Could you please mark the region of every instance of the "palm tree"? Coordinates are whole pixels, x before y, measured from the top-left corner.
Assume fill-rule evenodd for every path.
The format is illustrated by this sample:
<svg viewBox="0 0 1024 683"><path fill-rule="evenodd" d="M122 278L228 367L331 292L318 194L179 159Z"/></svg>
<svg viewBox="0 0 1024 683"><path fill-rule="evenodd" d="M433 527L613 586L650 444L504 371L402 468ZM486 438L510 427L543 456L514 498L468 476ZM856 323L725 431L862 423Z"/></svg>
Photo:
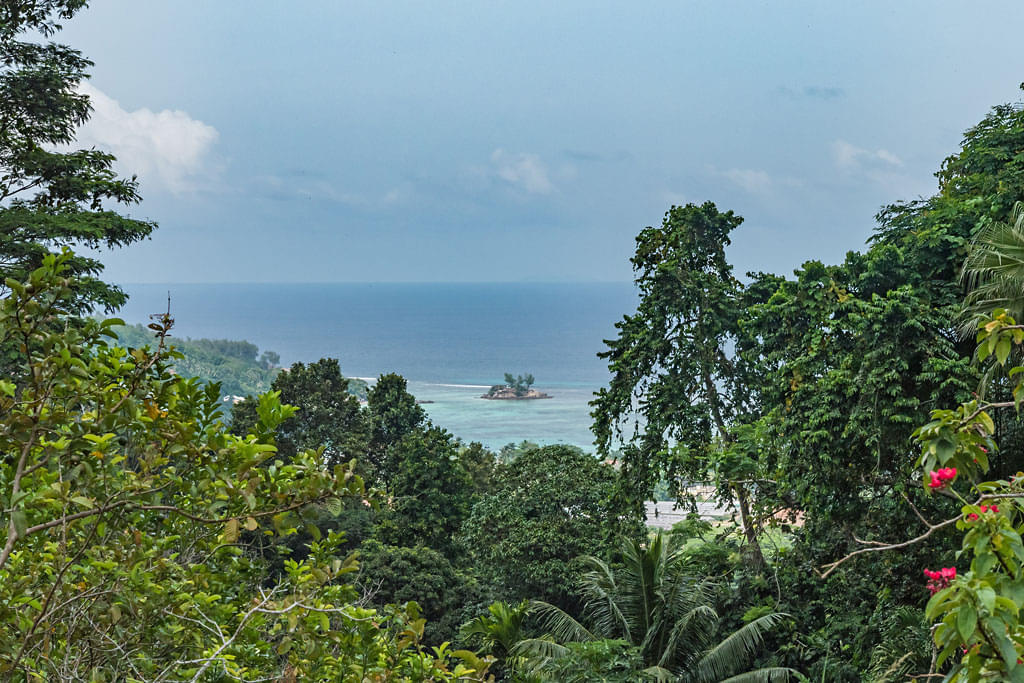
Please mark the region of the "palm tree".
<svg viewBox="0 0 1024 683"><path fill-rule="evenodd" d="M460 630L460 636L465 640L475 640L480 642L484 651L496 657L506 670L515 670L518 659L513 652L518 643L524 638L523 623L530 609L530 603L525 600L515 605L498 602L488 606L488 614L481 615L464 624Z"/></svg>
<svg viewBox="0 0 1024 683"><path fill-rule="evenodd" d="M1012 223L994 222L985 227L974 237L962 270L961 279L968 290L963 317L963 331L966 336L973 337L979 321L992 315L996 309L1003 309L1019 322L1024 320L1024 203L1016 201L1012 214Z"/></svg>
<svg viewBox="0 0 1024 683"><path fill-rule="evenodd" d="M661 680L674 680L687 683L771 683L788 680L791 670L777 667L737 673L761 647L764 633L787 616L776 612L755 619L718 642L714 642L719 617L711 605L712 595L710 582L689 577L681 549L671 549L660 531L646 546L634 540L623 544L623 566L614 569L598 557L583 557L587 570L581 580L585 619L591 627L587 628L560 609L547 603L533 602L530 611L539 616L548 636L523 640L512 649L540 670L550 658L564 657L568 649L561 643L616 639L625 640L638 648L648 676Z"/></svg>

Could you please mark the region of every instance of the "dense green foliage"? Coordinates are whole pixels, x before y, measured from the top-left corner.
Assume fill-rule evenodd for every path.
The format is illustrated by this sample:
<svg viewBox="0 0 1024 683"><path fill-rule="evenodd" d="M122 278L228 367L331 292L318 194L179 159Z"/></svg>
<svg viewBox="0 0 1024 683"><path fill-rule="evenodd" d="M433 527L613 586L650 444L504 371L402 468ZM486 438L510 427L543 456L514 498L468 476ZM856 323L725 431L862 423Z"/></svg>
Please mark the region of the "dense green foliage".
<svg viewBox="0 0 1024 683"><path fill-rule="evenodd" d="M606 354L614 380L593 402L599 444L607 452L619 445L629 500L649 496L661 476L677 490L696 480L715 483L723 499L737 501L748 547L764 547L771 523L799 520L790 546L764 566L742 564L731 571L733 583L751 607L768 600L795 617L802 639L780 650L786 662L826 680L860 680L866 677L928 672L907 665L933 666L925 638L893 639L894 614L922 606L926 596L920 571L959 546L953 526L926 527L924 519L947 519L960 508L949 499L926 494L911 437L936 406L960 404L976 389L996 402L1009 396L1006 380L977 387L983 370L972 364L973 345L960 336L964 295L960 276L968 246L977 235L989 251L978 248L965 270L970 284L981 284L972 300L974 317L1021 290L1006 273L1015 259L1012 206L1024 193L1024 116L1018 107L1000 106L966 134L963 149L946 160L938 175L940 191L931 198L884 207L868 248L833 266L810 261L788 278L754 272L744 283L733 278L722 249L739 220L709 204L672 208L661 227L641 231L633 261L642 298L637 312L624 318ZM1020 468L1021 431L1015 415L994 416L993 429L1005 447L986 459L1003 478ZM838 566L832 564L853 551L907 537L907 529L927 532L927 542L911 543L897 553L859 554ZM642 417L636 438L629 429L637 412ZM925 628L919 623L906 628L919 635ZM907 644L903 652L890 650L898 641ZM1006 342L999 350L1008 355L1014 344Z"/></svg>
<svg viewBox="0 0 1024 683"><path fill-rule="evenodd" d="M111 169L114 157L100 150L67 150L74 143L75 129L90 116L89 98L76 89L92 64L75 49L53 42L29 42L38 36L51 37L60 27L59 22L70 18L86 3L82 0L41 0L0 3L0 204L0 282L9 277L21 281L40 264L46 253L63 246L119 248L146 238L156 226L153 222L131 219L109 208L113 206L131 206L139 201L136 178L120 179ZM71 276L66 306L74 313L84 313L95 306L111 312L126 301L122 290L97 279L103 265L94 258L82 255L67 256L64 267Z"/></svg>
<svg viewBox="0 0 1024 683"><path fill-rule="evenodd" d="M220 384L223 395L244 397L268 391L278 371L269 360L278 354L265 352L258 358L258 346L246 341L172 338L169 342L181 354L174 364L175 372L186 377L196 377L206 382L214 382ZM130 348L140 348L154 343L154 332L141 324L120 326L113 328L121 344Z"/></svg>
<svg viewBox="0 0 1024 683"><path fill-rule="evenodd" d="M455 538L472 505L473 493L472 481L458 456L458 447L451 435L442 429L432 426L407 435L396 447L395 466L389 491L390 503L384 522L388 526L383 536L396 545L426 545L452 556L455 549Z"/></svg>
<svg viewBox="0 0 1024 683"><path fill-rule="evenodd" d="M260 353L257 345L245 340L176 338L172 336L169 342L180 355L175 359L174 368L177 373L186 377L195 377L205 382L219 383L223 396L235 398L253 396L270 390L282 369L278 366L281 357L276 352L267 350ZM141 324L131 325L118 325L113 328L123 346L131 348L140 348L154 343L154 332ZM366 399L369 385L362 379L346 378L348 392L359 399Z"/></svg>
<svg viewBox="0 0 1024 683"><path fill-rule="evenodd" d="M337 359L322 359L311 364L296 363L275 377L270 388L285 402L298 408L294 416L284 421L277 427L274 436L282 457L288 459L300 450L321 447L329 462L344 462L360 456L365 452L369 438L369 425L356 397L349 390L350 380L342 375ZM259 398L250 396L232 407L232 428L237 433L245 433L253 428L257 421Z"/></svg>
<svg viewBox="0 0 1024 683"><path fill-rule="evenodd" d="M538 598L566 607L574 605L574 582L581 568L579 557L588 554L606 555L617 545L620 536L637 537L641 530L638 517L619 510L613 501L619 477L613 468L574 448L566 446L547 446L527 451L511 462L498 466L492 491L477 502L462 530L462 541L479 572L506 599Z"/></svg>
<svg viewBox="0 0 1024 683"><path fill-rule="evenodd" d="M402 604L416 602L427 620L425 642L438 643L455 640L461 625L473 617L485 602L474 579L466 571L455 569L445 555L427 546L388 546L370 539L359 546L359 573L355 580L367 600L374 605Z"/></svg>
<svg viewBox="0 0 1024 683"><path fill-rule="evenodd" d="M423 427L426 419L425 411L416 403L416 399L408 392L406 380L397 374L391 373L381 376L368 393L367 405L371 428L371 438L368 448L367 461L374 470L379 481L385 488L389 487L396 469L397 449L402 440Z"/></svg>
<svg viewBox="0 0 1024 683"><path fill-rule="evenodd" d="M172 375L161 335L155 351L127 350L109 344L112 322L88 320L72 326L59 305L71 300L65 264L71 257L47 258L24 285L8 279L11 294L0 301L0 341L18 340L23 361L0 385L0 447L11 456L0 462L2 495L13 506L6 512L0 563L0 670L8 680L161 680L286 677L308 680L349 680L384 675L403 680L448 680L478 677L444 651L428 653L421 644L424 624L415 605L377 612L355 605L356 592L342 577L356 569L354 558L336 554L343 539L333 533L310 544L305 559L285 561L283 573L270 577L267 564L243 542L242 529L274 537L293 535L304 510L366 495L353 463L329 465L322 450L296 451L284 462L267 436L296 410L269 393L259 399L254 433L238 436L228 433L221 419L219 389ZM482 673L487 664L466 652L463 658Z"/></svg>
<svg viewBox="0 0 1024 683"><path fill-rule="evenodd" d="M710 203L671 207L660 225L640 231L632 261L641 300L619 323L605 353L612 379L591 404L601 460L571 447L510 444L496 454L432 425L401 376L384 373L372 387L345 377L334 358L278 370L279 357L244 341L170 339L170 317L159 317L149 329L82 317L91 307L116 308L124 294L97 279L103 265L62 246L118 247L143 239L155 226L108 210L137 202L136 181L116 178L108 153L66 150L90 109L77 87L90 63L66 45L25 43L26 36L50 36L86 3L73 0L27 0L0 4L0 333L4 377L0 381L0 523L0 675L10 680L237 680L450 681L454 680L577 681L897 681L934 676L951 681L1024 680L1024 479L1022 459L1024 239L1019 201L1024 197L1024 110L997 106L941 166L935 196L883 208L868 246L832 266L811 260L788 277L762 273L735 276L725 254L743 219ZM658 494L693 503L693 484L710 484L719 503L736 508L734 522L684 521L669 536L644 534L640 503ZM525 396L534 377L506 375L502 389ZM225 420L223 393L246 396ZM495 659L451 647L479 647Z"/></svg>
<svg viewBox="0 0 1024 683"><path fill-rule="evenodd" d="M557 659L573 654L562 643L592 643L598 641L622 641L634 646L644 672L685 683L712 683L729 678L736 681L787 681L791 671L778 667L742 671L760 648L764 633L780 621L784 615L770 613L761 615L720 640L715 638L718 616L712 606L712 587L707 580L689 575L685 552L672 547L660 532L646 545L633 541L624 543L621 566L614 567L598 557L586 556L583 560L586 569L580 584L584 597L586 626L555 606L536 602L532 611L540 616L546 637L524 641L515 650L528 661L522 666L529 668L531 660L553 655Z"/></svg>
<svg viewBox="0 0 1024 683"><path fill-rule="evenodd" d="M616 324L620 334L600 356L608 360L613 377L609 387L600 390L592 405L599 451L606 455L621 444L623 474L629 481L628 498L651 497L656 483L667 478L671 493L679 494L683 482L714 481L724 499L737 498L742 524L755 557L760 553L756 539L759 523L751 514L749 489L760 477L750 439L753 395L744 358L728 351L738 346L740 319L748 294L734 277L724 255L732 232L743 220L731 212L721 212L710 202L700 206L672 207L659 228L648 227L640 233L632 262L641 299L639 310ZM624 435L622 430L631 428L637 433Z"/></svg>

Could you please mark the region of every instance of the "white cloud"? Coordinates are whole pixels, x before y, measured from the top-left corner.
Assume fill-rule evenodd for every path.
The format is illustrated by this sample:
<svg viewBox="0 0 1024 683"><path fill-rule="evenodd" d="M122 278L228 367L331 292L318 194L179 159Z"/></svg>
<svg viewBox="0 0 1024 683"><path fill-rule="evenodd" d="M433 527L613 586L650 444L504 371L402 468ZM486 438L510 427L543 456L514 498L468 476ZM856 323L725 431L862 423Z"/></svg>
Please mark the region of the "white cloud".
<svg viewBox="0 0 1024 683"><path fill-rule="evenodd" d="M174 193L189 192L208 180L215 170L209 151L220 135L215 128L191 117L182 110L162 110L158 112L145 108L127 111L115 100L84 81L79 87L81 91L90 97L93 113L89 121L77 131L77 145L108 151L116 156L118 171L130 175L138 175L144 186L160 185Z"/></svg>
<svg viewBox="0 0 1024 683"><path fill-rule="evenodd" d="M781 187L795 187L802 185L800 181L792 177L774 176L763 170L753 169L733 168L722 171L712 171L717 175L725 178L747 192L754 194L767 194Z"/></svg>
<svg viewBox="0 0 1024 683"><path fill-rule="evenodd" d="M762 170L744 169L730 169L721 173L722 175L746 191L753 193L765 193L769 191L773 183L772 179L767 172Z"/></svg>
<svg viewBox="0 0 1024 683"><path fill-rule="evenodd" d="M870 150L856 146L844 140L839 139L834 142L832 146L836 164L840 169L849 170L865 167L892 166L900 166L904 163L899 157L885 149Z"/></svg>
<svg viewBox="0 0 1024 683"><path fill-rule="evenodd" d="M499 148L492 153L491 158L494 173L499 178L509 184L530 194L548 194L554 190L547 168L538 155L526 153L511 154Z"/></svg>

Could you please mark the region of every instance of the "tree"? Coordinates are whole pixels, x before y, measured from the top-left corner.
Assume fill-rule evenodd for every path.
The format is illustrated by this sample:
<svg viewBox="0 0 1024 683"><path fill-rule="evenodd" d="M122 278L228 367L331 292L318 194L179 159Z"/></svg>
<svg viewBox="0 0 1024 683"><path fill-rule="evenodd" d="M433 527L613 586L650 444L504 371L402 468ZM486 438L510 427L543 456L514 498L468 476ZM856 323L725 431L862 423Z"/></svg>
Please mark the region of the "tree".
<svg viewBox="0 0 1024 683"><path fill-rule="evenodd" d="M329 463L339 463L363 456L366 452L370 434L368 421L356 398L349 393L349 380L342 375L337 359L325 358L310 364L294 363L289 370L277 374L270 389L279 393L281 400L297 408L296 414L278 425L275 435L280 455L286 459L305 449L323 447ZM232 407L232 430L242 435L254 427L258 399L250 397Z"/></svg>
<svg viewBox="0 0 1024 683"><path fill-rule="evenodd" d="M375 480L389 488L395 467L394 449L402 440L423 426L426 420L426 415L422 407L417 404L415 397L407 391L407 382L402 376L392 373L381 375L368 394L367 405L371 427L371 437L367 456L370 464L373 468Z"/></svg>
<svg viewBox="0 0 1024 683"><path fill-rule="evenodd" d="M440 428L432 426L411 433L395 446L393 460L395 465L388 506L382 513L378 536L388 544L402 546L422 545L435 549L450 559L455 556L455 537L470 509L473 497L473 484L458 456L458 446L450 434Z"/></svg>
<svg viewBox="0 0 1024 683"><path fill-rule="evenodd" d="M963 260L974 237L996 222L1012 223L1012 207L1024 194L1024 111L1003 104L966 132L961 149L946 159L938 173L939 189L931 198L888 205L877 215L878 225L865 251L851 253L837 266L810 261L785 281L777 278L768 297L748 309L741 320L742 352L755 369L750 375L762 407L760 465L775 483L759 487L758 500L801 510L805 520L785 565L779 567L783 609L796 615L802 629L861 672L868 667L883 635L873 624L882 612L879 595L891 610L906 605L919 608L925 598L920 585L921 569L957 548L960 540L949 526L931 532L928 544L912 544L895 553L855 557L822 580L812 572L863 546L858 540L887 544L906 535L908 529L928 530L921 519L948 519L958 507L945 496L928 496L921 486L911 435L936 406L961 404L978 388L979 369L971 366L975 346L960 335ZM991 456L992 476L1005 479L1020 467L1011 455L1024 446L1024 432L1015 416L992 414L1002 451ZM1002 400L1009 388L1005 384L989 387L991 400Z"/></svg>
<svg viewBox="0 0 1024 683"><path fill-rule="evenodd" d="M89 98L77 89L92 63L71 47L54 43L38 44L24 40L25 35L50 37L61 28L58 21L69 19L86 4L83 0L24 0L0 5L0 282L9 277L22 281L52 249L74 245L111 248L125 246L145 238L156 228L156 223L128 218L108 208L112 205L131 206L139 201L136 179L119 179L112 170L113 155L94 149L66 151L74 142L76 129L90 117ZM77 254L64 258L66 271L71 277L67 304L74 313L85 313L95 305L109 312L123 305L126 295L118 288L96 278L104 266L95 259Z"/></svg>
<svg viewBox="0 0 1024 683"><path fill-rule="evenodd" d="M471 481L474 495L480 496L491 492L494 484L494 478L496 473L497 459L494 453L490 451L477 441L459 447L459 458Z"/></svg>
<svg viewBox="0 0 1024 683"><path fill-rule="evenodd" d="M271 369L277 368L280 362L280 356L277 352L266 350L259 357L258 363L262 368L270 370Z"/></svg>
<svg viewBox="0 0 1024 683"><path fill-rule="evenodd" d="M756 460L737 447L739 425L752 420L750 387L744 380L744 360L735 353L744 293L724 255L732 231L741 224L742 218L708 203L670 208L660 227L646 227L636 239L636 255L631 259L641 299L636 312L616 324L618 335L599 356L607 360L613 377L608 387L600 390L592 404L599 453L609 457L622 440L622 472L633 500L651 497L656 482L666 477L675 495L686 482L714 480L724 499L737 501L741 522L752 553L759 559L758 522L751 510L750 482L757 479ZM623 428L635 430L631 436L623 436Z"/></svg>
<svg viewBox="0 0 1024 683"><path fill-rule="evenodd" d="M788 680L792 670L776 667L744 672L739 671L761 647L764 634L786 616L774 613L761 616L716 642L715 638L718 615L711 606L711 585L687 575L683 551L671 548L660 531L647 545L632 540L622 544L622 566L615 566L591 555L583 559L587 569L580 583L584 599L584 613L589 629L557 607L544 603L534 603L533 612L540 617L550 638L530 639L520 643L515 651L527 657L564 656L568 651L558 643L622 640L637 647L645 673L689 683L713 683L725 680L743 682Z"/></svg>
<svg viewBox="0 0 1024 683"><path fill-rule="evenodd" d="M269 578L263 560L244 544L242 530L260 528L272 537L293 535L300 509L365 496L352 464L329 465L320 450L298 451L286 462L277 457L272 441L254 434L233 435L223 426L218 388L171 374L164 341L170 320L159 321L157 348L128 350L107 344L114 321L84 320L73 326L59 306L69 300L68 255L47 257L25 284L9 280L11 295L0 300L0 341L17 340L22 355L18 382L0 381L0 491L9 506L0 515L0 672L10 680L170 680L245 679L338 680L353 667L363 676L422 681L483 678L487 663L467 652L461 664L446 649L428 653L422 645L423 624L414 605L374 611L353 604L357 594L344 578L355 569L354 559L336 554L342 539L334 533L310 545L307 559L286 561L283 575ZM257 434L268 435L295 410L267 393L257 401Z"/></svg>
<svg viewBox="0 0 1024 683"><path fill-rule="evenodd" d="M535 381L533 374L519 375L518 377L506 372L504 376L505 385L492 385L488 393L489 397L505 389L512 389L516 396L524 396L529 393L531 387Z"/></svg>
<svg viewBox="0 0 1024 683"><path fill-rule="evenodd" d="M478 590L471 579L454 568L447 558L437 551L425 546L407 547L385 545L373 539L363 542L359 548L359 572L354 581L370 605L417 603L427 623L424 633L424 641L432 645L455 641L459 627L466 617L466 611L475 607Z"/></svg>
<svg viewBox="0 0 1024 683"><path fill-rule="evenodd" d="M615 550L617 535L638 536L642 531L642 523L631 507L625 510L614 505L618 476L614 469L577 449L566 446L548 446L528 451L509 464L499 465L492 492L478 500L462 529L460 542L485 580L496 588L504 599L517 600L537 596L567 608L575 606L572 588L581 567L576 558L584 554L604 554Z"/></svg>
<svg viewBox="0 0 1024 683"><path fill-rule="evenodd" d="M972 241L962 272L962 279L967 288L963 329L967 336L976 333L979 320L991 318L995 309L1001 309L1015 319L1024 319L1024 240L1024 203L1018 201L1014 206L1012 222L994 221L982 228Z"/></svg>
<svg viewBox="0 0 1024 683"><path fill-rule="evenodd" d="M529 601L523 600L514 605L498 602L489 605L485 614L480 614L461 626L460 636L467 641L480 643L484 651L496 657L499 664L498 672L513 673L521 660L514 653L518 645L526 639L526 630L524 625L530 609Z"/></svg>

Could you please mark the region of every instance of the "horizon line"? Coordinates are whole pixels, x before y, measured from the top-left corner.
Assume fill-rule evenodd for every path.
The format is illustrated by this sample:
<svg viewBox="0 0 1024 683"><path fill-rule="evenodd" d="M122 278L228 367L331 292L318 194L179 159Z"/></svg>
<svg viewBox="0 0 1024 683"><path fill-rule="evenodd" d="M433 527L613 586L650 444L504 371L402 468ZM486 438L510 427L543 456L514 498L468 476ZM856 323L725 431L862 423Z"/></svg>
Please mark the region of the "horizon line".
<svg viewBox="0 0 1024 683"><path fill-rule="evenodd" d="M492 285L496 284L509 285L547 285L570 284L634 284L633 280L520 280L516 281L502 280L412 280L390 281L385 280L369 281L344 280L346 281L200 281L114 282L118 286L131 286L208 285L346 285Z"/></svg>

